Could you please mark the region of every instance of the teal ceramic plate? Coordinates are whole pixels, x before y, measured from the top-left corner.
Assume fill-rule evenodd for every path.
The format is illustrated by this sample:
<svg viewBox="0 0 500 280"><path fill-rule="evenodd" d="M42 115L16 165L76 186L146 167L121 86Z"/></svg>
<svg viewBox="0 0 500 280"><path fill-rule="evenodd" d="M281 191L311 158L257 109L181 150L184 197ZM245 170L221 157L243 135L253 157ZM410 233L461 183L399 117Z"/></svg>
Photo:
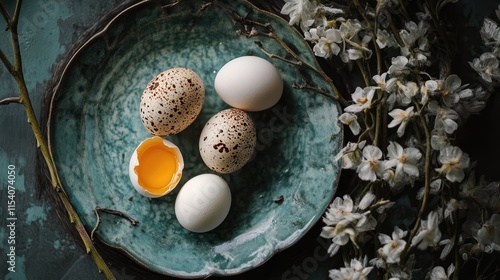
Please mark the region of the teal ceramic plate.
<svg viewBox="0 0 500 280"><path fill-rule="evenodd" d="M330 91L329 85L314 74L281 61L269 59L255 44L254 40L260 40L266 49L273 53L289 57L274 40L263 37L247 38L236 33L237 28L225 10L215 5L199 11L201 1L182 1L171 7L148 2L136 5L114 20L83 47L67 66L57 92L53 95L49 125L50 144L61 181L87 229L92 229L96 221L93 211L96 206L118 210L140 221L137 226L133 226L126 220L115 216L105 215L96 235L105 243L121 250L142 265L159 273L189 278L213 275L232 275L254 268L300 239L313 224L319 220L334 194L340 168L332 159L339 150L342 140L342 132L337 123L338 105L330 99L315 92L293 88L291 84L304 82ZM215 93L213 85L216 72L227 62L242 55L256 55L270 60L280 72L285 82L284 94L278 104L268 110L251 114L257 128L258 139L255 156L241 171L224 177L231 187L233 202L228 217L219 227L210 232L201 234L191 233L181 227L174 214L174 202L179 189L189 179L199 174L210 172L201 159L197 144L203 125L213 114L228 107ZM188 129L168 139L178 145L183 154L185 167L182 180L176 190L163 198L149 199L138 194L129 181L128 170L129 158L138 144L150 136L142 125L139 115L139 101L143 90L149 80L162 71L174 67L186 67L194 70L201 76L206 88L206 97L201 114ZM259 10L247 3L229 1L225 5L239 14L260 22L271 23L277 32L306 62L319 67L306 43L284 20Z"/></svg>

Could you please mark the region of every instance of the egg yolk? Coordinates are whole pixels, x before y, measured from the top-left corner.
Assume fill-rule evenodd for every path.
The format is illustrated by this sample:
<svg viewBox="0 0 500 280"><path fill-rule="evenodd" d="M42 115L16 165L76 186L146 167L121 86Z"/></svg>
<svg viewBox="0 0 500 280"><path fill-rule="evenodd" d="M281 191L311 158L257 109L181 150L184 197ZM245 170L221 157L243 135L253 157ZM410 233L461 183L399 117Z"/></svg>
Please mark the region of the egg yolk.
<svg viewBox="0 0 500 280"><path fill-rule="evenodd" d="M173 185L175 185L180 178L176 175L178 167L178 159L174 152L171 151L172 149L164 145L162 138L154 138L145 142L137 149L137 153L139 164L135 166L134 170L138 177L138 182L144 189L153 194L162 194Z"/></svg>

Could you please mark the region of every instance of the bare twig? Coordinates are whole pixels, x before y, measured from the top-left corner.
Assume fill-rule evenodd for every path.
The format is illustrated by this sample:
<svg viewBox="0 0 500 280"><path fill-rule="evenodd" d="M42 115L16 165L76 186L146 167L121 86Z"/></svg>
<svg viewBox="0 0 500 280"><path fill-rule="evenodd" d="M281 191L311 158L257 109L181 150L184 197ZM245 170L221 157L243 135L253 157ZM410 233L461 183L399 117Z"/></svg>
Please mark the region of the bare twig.
<svg viewBox="0 0 500 280"><path fill-rule="evenodd" d="M94 235L100 225L102 221L101 219L100 212L117 216L127 219L131 224L131 225L136 226L139 222L128 215L122 212L115 210L106 208L102 208L98 206L96 206L94 210L97 220L95 225L92 231L91 232L90 237L93 242L94 238Z"/></svg>
<svg viewBox="0 0 500 280"><path fill-rule="evenodd" d="M1 100L0 101L0 105L7 105L11 103L22 103L22 102L21 98L16 96L17 97L11 97L5 98Z"/></svg>
<svg viewBox="0 0 500 280"><path fill-rule="evenodd" d="M6 23L9 25L11 20L11 17L5 6L5 4L2 0L2 2L0 2L0 12L2 15Z"/></svg>
<svg viewBox="0 0 500 280"><path fill-rule="evenodd" d="M312 86L306 82L304 82L301 84L293 83L292 86L293 88L302 90L305 89L314 91L325 96L329 98L334 98L327 90L323 88L319 88Z"/></svg>
<svg viewBox="0 0 500 280"><path fill-rule="evenodd" d="M0 59L7 69L11 74L12 75L14 75L15 71L14 65L11 64L11 63L2 50L0 48Z"/></svg>

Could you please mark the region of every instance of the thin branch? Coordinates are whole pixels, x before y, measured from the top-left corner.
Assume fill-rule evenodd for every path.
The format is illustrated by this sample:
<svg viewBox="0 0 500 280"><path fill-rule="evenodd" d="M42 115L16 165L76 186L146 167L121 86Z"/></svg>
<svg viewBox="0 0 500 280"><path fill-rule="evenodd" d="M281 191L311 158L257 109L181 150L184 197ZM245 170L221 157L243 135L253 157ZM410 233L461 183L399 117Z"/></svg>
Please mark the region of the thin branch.
<svg viewBox="0 0 500 280"><path fill-rule="evenodd" d="M411 248L411 243L413 238L417 233L420 228L422 218L426 210L429 198L431 178L431 154L432 150L431 145L431 134L426 120L424 114L419 114L422 126L424 130L426 145L424 169L424 191L422 200L420 208L418 214L416 222L412 231L411 232L407 243L402 254L401 261L402 264L405 264L407 260L409 251ZM418 103L415 101L413 102L416 107L418 112L421 109Z"/></svg>
<svg viewBox="0 0 500 280"><path fill-rule="evenodd" d="M22 103L22 101L20 97L16 96L17 97L11 97L5 98L1 100L0 101L0 105L7 105L11 103Z"/></svg>
<svg viewBox="0 0 500 280"><path fill-rule="evenodd" d="M5 5L4 1L1 1L0 4L0 11L2 15L4 18L4 19L9 26L11 19L11 17L8 12L5 6Z"/></svg>
<svg viewBox="0 0 500 280"><path fill-rule="evenodd" d="M17 0L16 5L14 12L14 13L11 20L12 20L12 24L17 26L18 20L19 20L19 16L22 4L22 0Z"/></svg>
<svg viewBox="0 0 500 280"><path fill-rule="evenodd" d="M292 86L293 88L301 90L305 89L312 90L329 98L331 98L335 100L335 97L328 92L328 91L323 88L320 88L314 87L310 85L306 82L305 82L301 84L293 83Z"/></svg>
<svg viewBox="0 0 500 280"><path fill-rule="evenodd" d="M9 60L1 49L0 50L0 59L7 69L13 76L15 71L14 65L9 61Z"/></svg>
<svg viewBox="0 0 500 280"><path fill-rule="evenodd" d="M93 242L94 240L94 235L100 225L102 221L101 219L100 212L117 216L123 218L127 219L131 224L131 225L136 226L139 222L128 215L124 213L117 210L102 208L98 206L96 206L94 210L94 212L97 218L96 224L91 232L90 237Z"/></svg>

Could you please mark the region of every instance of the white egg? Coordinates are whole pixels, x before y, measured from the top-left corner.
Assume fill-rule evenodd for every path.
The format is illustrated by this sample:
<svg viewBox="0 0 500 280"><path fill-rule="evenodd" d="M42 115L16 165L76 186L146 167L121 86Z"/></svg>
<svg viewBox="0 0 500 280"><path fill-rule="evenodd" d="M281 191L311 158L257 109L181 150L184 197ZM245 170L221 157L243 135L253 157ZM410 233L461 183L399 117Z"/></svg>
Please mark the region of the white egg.
<svg viewBox="0 0 500 280"><path fill-rule="evenodd" d="M209 119L202 130L199 141L199 148L200 154L204 162L210 169L219 173L226 174L234 172L240 169L249 161L253 154L256 144L256 130L252 120L248 114L238 109L232 108L221 111Z"/></svg>
<svg viewBox="0 0 500 280"><path fill-rule="evenodd" d="M141 195L152 198L160 197L172 191L177 185L181 178L184 165L182 154L177 146L171 142L160 137L155 136L145 140L139 144L132 154L129 164L129 175L131 182L134 187Z"/></svg>
<svg viewBox="0 0 500 280"><path fill-rule="evenodd" d="M222 177L212 174L202 174L192 178L186 182L179 192L175 202L175 211L176 217L180 224L189 231L201 233L209 231L215 228L221 224L229 213L231 202L231 193L228 185Z"/></svg>
<svg viewBox="0 0 500 280"><path fill-rule="evenodd" d="M151 80L145 88L141 97L140 110L140 114L143 125L151 134L159 136L166 136L176 134L188 127L196 118L200 112L204 101L205 91L202 80L193 70L185 68L172 68L161 73Z"/></svg>
<svg viewBox="0 0 500 280"><path fill-rule="evenodd" d="M274 65L267 60L256 56L243 56L232 60L225 64L217 73L214 84L215 89L219 96L229 105L235 108L247 111L259 111L267 109L276 104L282 96L283 88L283 82L282 78Z"/></svg>

